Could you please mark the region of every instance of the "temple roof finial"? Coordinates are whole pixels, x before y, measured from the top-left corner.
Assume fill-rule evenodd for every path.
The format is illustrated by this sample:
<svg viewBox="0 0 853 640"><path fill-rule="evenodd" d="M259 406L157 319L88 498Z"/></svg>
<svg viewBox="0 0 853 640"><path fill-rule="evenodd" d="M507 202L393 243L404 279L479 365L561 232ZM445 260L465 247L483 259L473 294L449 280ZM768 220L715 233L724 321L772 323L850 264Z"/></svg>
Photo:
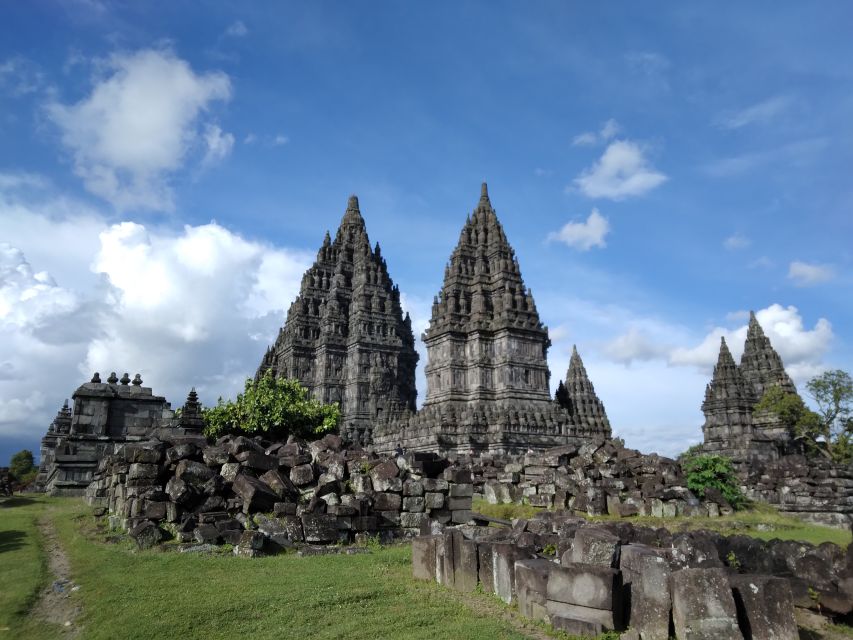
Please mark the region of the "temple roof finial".
<svg viewBox="0 0 853 640"><path fill-rule="evenodd" d="M483 182L481 186L481 190L480 203L483 204L491 204L489 199L487 183Z"/></svg>
<svg viewBox="0 0 853 640"><path fill-rule="evenodd" d="M347 208L349 210L360 211L359 207L359 203L357 195L353 194L349 196Z"/></svg>

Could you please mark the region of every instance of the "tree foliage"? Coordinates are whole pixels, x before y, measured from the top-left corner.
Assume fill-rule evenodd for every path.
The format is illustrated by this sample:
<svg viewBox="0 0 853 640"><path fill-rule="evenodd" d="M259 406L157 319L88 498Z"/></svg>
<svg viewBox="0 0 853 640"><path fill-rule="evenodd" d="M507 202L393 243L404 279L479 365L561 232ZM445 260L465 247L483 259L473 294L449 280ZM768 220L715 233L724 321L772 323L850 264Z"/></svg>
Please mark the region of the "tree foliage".
<svg viewBox="0 0 853 640"><path fill-rule="evenodd" d="M34 457L32 451L24 449L18 452L13 455L10 461L10 472L18 482L25 485L30 483L35 477L38 471L34 463Z"/></svg>
<svg viewBox="0 0 853 640"><path fill-rule="evenodd" d="M301 438L310 438L333 431L337 426L340 413L338 404L324 404L310 397L308 391L297 380L276 378L268 371L256 381L247 378L243 392L234 401L219 399L216 406L202 410L205 423L205 435L214 438L230 433L245 433L277 439L283 439L291 435Z"/></svg>
<svg viewBox="0 0 853 640"><path fill-rule="evenodd" d="M717 455L699 454L701 455L688 455L683 458L682 465L686 475L688 488L704 498L707 490L712 488L718 490L734 509L741 509L747 501L740 488L731 459Z"/></svg>
<svg viewBox="0 0 853 640"><path fill-rule="evenodd" d="M812 455L821 455L840 462L853 462L853 379L843 370L826 371L806 382L806 387L818 408L817 412L810 410L798 395L786 393L777 386L770 387L755 407L757 411L765 410L775 413L796 439L802 442L807 452Z"/></svg>

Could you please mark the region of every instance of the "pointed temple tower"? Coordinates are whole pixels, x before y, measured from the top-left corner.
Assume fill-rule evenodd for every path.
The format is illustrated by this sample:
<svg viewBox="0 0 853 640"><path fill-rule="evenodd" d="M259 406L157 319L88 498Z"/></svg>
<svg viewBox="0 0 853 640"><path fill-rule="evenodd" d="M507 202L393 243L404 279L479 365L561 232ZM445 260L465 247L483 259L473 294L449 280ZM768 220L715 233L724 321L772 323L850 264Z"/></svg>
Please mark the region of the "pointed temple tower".
<svg viewBox="0 0 853 640"><path fill-rule="evenodd" d="M705 416L703 448L706 452L725 455L740 463L775 460L783 454L795 452L796 448L790 433L772 413L755 411L755 406L767 390L773 386L778 386L787 393L798 394L795 385L785 370L781 359L765 335L754 314L750 312L749 326L740 365L736 365L724 339L722 339L719 357L711 382L707 385L702 410Z"/></svg>
<svg viewBox="0 0 853 640"><path fill-rule="evenodd" d="M492 206L484 182L478 204L466 221L445 271L443 286L433 302L430 325L423 336L429 359L426 366L427 392L423 410L395 423L380 426L374 433L374 444L379 451L393 450L398 444L412 450L437 451L442 453L521 452L579 442L593 436L610 436L610 429L602 410L599 420L575 413L571 408L551 401L546 353L550 343L547 328L542 324L531 291L525 286L517 259ZM576 382L577 404L592 415L595 398L592 386Z"/></svg>
<svg viewBox="0 0 853 640"><path fill-rule="evenodd" d="M340 432L356 442L370 442L373 425L416 409L415 369L418 357L415 350L410 318L401 311L399 288L392 282L378 244L372 250L356 196L351 196L333 242L327 232L314 264L303 276L300 293L290 308L275 343L265 355L256 375L271 370L275 376L296 378L317 398L325 402L339 402L341 407Z"/></svg>
<svg viewBox="0 0 853 640"><path fill-rule="evenodd" d="M584 365L575 345L574 344L565 382L560 381L555 398L557 402L572 414L578 424L586 425L591 428L610 432L610 426L603 403L596 395L593 384L589 379Z"/></svg>

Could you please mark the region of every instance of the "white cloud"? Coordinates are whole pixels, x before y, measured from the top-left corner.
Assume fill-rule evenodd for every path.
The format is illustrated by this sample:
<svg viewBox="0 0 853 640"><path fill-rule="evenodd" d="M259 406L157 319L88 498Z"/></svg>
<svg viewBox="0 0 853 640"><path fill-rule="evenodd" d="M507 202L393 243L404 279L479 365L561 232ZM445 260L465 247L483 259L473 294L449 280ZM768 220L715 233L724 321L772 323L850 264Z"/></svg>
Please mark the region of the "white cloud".
<svg viewBox="0 0 853 640"><path fill-rule="evenodd" d="M614 200L622 200L629 197L642 195L659 186L668 179L667 176L655 170L650 164L641 146L629 140L618 140L609 144L600 159L576 178L573 183L585 195L592 198L606 198Z"/></svg>
<svg viewBox="0 0 853 640"><path fill-rule="evenodd" d="M229 26L226 30L225 35L231 37L245 37L248 33L248 29L245 24L241 20L237 20Z"/></svg>
<svg viewBox="0 0 853 640"><path fill-rule="evenodd" d="M594 247L604 248L606 245L605 238L611 229L608 219L601 215L597 208L593 208L585 222L568 222L558 231L549 234L548 239L563 242L568 246L582 251L586 251Z"/></svg>
<svg viewBox="0 0 853 640"><path fill-rule="evenodd" d="M788 278L793 281L796 286L808 286L820 284L830 280L835 276L834 271L830 266L799 261L794 261L789 264Z"/></svg>
<svg viewBox="0 0 853 640"><path fill-rule="evenodd" d="M807 329L798 309L793 306L784 307L777 303L756 312L757 319L776 350L782 358L788 372L796 382L803 382L811 376L824 369L823 360L834 337L830 322L824 318L820 318L812 329ZM710 374L718 357L721 337L725 337L733 356L739 359L749 326L745 323L735 328L716 327L709 331L698 345L691 347L680 347L672 350L669 360L672 365L694 367Z"/></svg>
<svg viewBox="0 0 853 640"><path fill-rule="evenodd" d="M88 190L123 210L136 207L171 211L173 195L168 183L171 175L183 166L187 155L198 139L201 116L214 101L227 101L232 93L229 78L221 72L197 74L188 63L166 50L143 50L135 53L113 55L105 64L105 75L97 80L90 95L72 106L53 101L47 107L48 116L61 130L63 145L73 153L75 170Z"/></svg>
<svg viewBox="0 0 853 640"><path fill-rule="evenodd" d="M281 134L277 134L274 138L272 142L273 146L280 146L288 144L289 140L287 136Z"/></svg>
<svg viewBox="0 0 853 640"><path fill-rule="evenodd" d="M788 109L792 102L791 98L786 96L776 96L744 109L725 112L716 119L715 123L719 128L733 130L752 124L765 124L773 119Z"/></svg>
<svg viewBox="0 0 853 640"><path fill-rule="evenodd" d="M605 344L602 351L610 360L628 365L636 361L647 361L665 358L670 348L655 341L644 331L636 327L631 327L628 331Z"/></svg>
<svg viewBox="0 0 853 640"><path fill-rule="evenodd" d="M751 239L740 233L736 233L724 239L723 245L728 250L734 250L745 249L751 245Z"/></svg>
<svg viewBox="0 0 853 640"><path fill-rule="evenodd" d="M219 162L229 155L234 145L235 139L233 135L223 131L218 125L208 124L205 131L204 138L207 146L207 150L205 154L204 163L208 165Z"/></svg>
<svg viewBox="0 0 853 640"><path fill-rule="evenodd" d="M607 142L615 137L621 130L620 125L613 119L608 119L602 126L599 132L585 132L575 136L572 142L573 146L593 146L598 144Z"/></svg>
<svg viewBox="0 0 853 640"><path fill-rule="evenodd" d="M255 143L257 140L257 136L253 133L249 133L244 137L243 142L245 144L249 145Z"/></svg>

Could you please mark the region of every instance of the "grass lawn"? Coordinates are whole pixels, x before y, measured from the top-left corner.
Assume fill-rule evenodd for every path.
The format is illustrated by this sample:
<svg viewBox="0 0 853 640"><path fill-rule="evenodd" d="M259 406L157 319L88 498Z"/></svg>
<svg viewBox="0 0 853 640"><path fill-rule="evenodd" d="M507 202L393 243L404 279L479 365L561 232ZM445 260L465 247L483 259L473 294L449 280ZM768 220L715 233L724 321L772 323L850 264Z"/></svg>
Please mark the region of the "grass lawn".
<svg viewBox="0 0 853 640"><path fill-rule="evenodd" d="M807 523L799 519L779 514L777 510L767 505L755 505L753 508L737 512L730 516L722 516L717 518L697 517L665 518L643 517L620 518L609 516L587 517L593 521L624 520L640 526L664 527L672 531L703 529L717 531L725 535L742 534L765 540L774 539L803 541L817 545L823 542L832 542L845 548L851 541L851 531ZM475 499L472 510L486 515L505 519L522 518L530 518L543 509L526 505L506 504L492 505L481 499Z"/></svg>
<svg viewBox="0 0 853 640"><path fill-rule="evenodd" d="M80 500L37 497L0 507L2 597L0 607L0 638L61 638L61 628L37 623L25 613L47 576L34 522L41 516L53 520L72 567L72 580L81 587L74 595L84 610L77 622L84 639L236 638L388 638L509 639L544 636L543 627L524 620L493 597L477 593L462 596L436 584L412 580L410 545L393 546L368 554L300 558L293 554L257 559L133 550L129 544L101 542L105 537L94 532L94 520Z"/></svg>

